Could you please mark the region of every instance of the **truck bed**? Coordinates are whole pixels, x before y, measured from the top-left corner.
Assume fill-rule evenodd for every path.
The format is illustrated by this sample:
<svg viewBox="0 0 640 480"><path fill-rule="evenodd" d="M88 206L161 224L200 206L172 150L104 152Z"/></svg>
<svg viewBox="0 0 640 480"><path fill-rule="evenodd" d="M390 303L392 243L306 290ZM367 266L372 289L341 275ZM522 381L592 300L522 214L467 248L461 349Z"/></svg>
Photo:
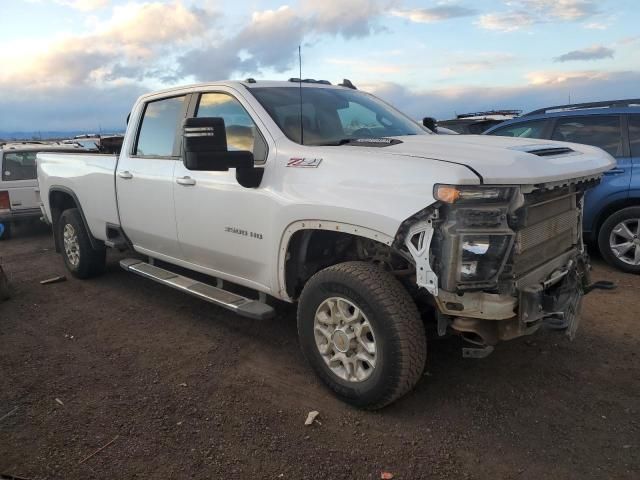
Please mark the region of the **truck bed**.
<svg viewBox="0 0 640 480"><path fill-rule="evenodd" d="M106 223L119 225L115 188L115 170L118 158L116 155L68 153L41 153L37 156L39 187L41 192L60 191L74 195L84 214L89 228L95 239L106 240ZM47 218L52 219L48 196L42 195L42 200Z"/></svg>

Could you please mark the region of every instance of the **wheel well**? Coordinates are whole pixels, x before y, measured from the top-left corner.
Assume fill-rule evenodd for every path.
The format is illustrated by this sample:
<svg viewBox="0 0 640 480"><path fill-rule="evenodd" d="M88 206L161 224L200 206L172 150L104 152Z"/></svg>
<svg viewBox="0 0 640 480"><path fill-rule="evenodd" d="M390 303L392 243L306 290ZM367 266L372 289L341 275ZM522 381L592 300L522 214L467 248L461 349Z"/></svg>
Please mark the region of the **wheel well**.
<svg viewBox="0 0 640 480"><path fill-rule="evenodd" d="M613 202L605 207L598 215L594 224L594 229L592 233L593 239L597 241L598 236L603 223L605 222L608 217L617 211L629 207L636 206L640 206L640 198L628 198Z"/></svg>
<svg viewBox="0 0 640 480"><path fill-rule="evenodd" d="M285 257L285 278L286 292L290 298L298 298L307 280L320 270L342 262L358 260L380 264L392 272L402 274L412 274L415 270L413 265L394 248L381 242L345 232L322 230L304 229L294 233L289 241Z"/></svg>
<svg viewBox="0 0 640 480"><path fill-rule="evenodd" d="M56 224L59 218L63 211L72 208L79 208L75 200L71 194L65 192L59 191L51 191L49 198L49 202L51 213L51 217L52 224Z"/></svg>
<svg viewBox="0 0 640 480"><path fill-rule="evenodd" d="M73 208L78 208L85 227L89 233L89 239L91 244L95 249L95 240L88 229L80 206L72 194L64 191L56 190L50 192L49 197L49 203L51 214L51 221L56 252L61 253L61 245L59 237L57 233L57 225L61 215L65 210Z"/></svg>

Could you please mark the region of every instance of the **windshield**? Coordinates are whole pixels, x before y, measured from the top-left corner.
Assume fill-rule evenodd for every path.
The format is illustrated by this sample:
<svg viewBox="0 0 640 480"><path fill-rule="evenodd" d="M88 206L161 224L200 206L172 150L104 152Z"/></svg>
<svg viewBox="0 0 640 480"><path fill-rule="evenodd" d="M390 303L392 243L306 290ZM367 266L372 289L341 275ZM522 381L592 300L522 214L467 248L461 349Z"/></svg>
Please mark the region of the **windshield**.
<svg viewBox="0 0 640 480"><path fill-rule="evenodd" d="M301 91L298 85L289 87L273 87L251 88L253 94L288 138L297 143L307 145L339 145L353 139L428 134L422 127L385 103L366 93L348 89L316 88L302 88L302 107L300 100Z"/></svg>

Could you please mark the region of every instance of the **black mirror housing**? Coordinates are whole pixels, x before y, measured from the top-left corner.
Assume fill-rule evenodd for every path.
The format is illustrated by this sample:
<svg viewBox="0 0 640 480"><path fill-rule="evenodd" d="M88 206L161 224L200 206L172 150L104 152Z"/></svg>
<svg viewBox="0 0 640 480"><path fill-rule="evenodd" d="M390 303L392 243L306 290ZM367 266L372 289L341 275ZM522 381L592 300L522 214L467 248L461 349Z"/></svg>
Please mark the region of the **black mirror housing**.
<svg viewBox="0 0 640 480"><path fill-rule="evenodd" d="M227 171L231 168L244 169L252 169L254 165L254 158L251 151L228 151L226 131L224 119L219 117L194 117L185 119L183 126L183 161L187 170L200 171Z"/></svg>
<svg viewBox="0 0 640 480"><path fill-rule="evenodd" d="M422 122L424 126L434 132L438 131L437 130L437 122L435 118L431 117L424 117Z"/></svg>

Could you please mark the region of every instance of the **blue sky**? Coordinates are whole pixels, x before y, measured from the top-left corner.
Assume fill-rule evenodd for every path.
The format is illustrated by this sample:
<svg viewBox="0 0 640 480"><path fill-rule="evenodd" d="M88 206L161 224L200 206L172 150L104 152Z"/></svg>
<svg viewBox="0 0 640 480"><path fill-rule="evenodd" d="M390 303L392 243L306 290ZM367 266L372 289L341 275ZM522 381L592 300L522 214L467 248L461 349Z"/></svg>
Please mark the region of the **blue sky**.
<svg viewBox="0 0 640 480"><path fill-rule="evenodd" d="M303 45L303 76L338 81L347 77L361 88L372 91L416 118L429 115L444 119L461 112L495 108L519 108L527 110L551 104L612 98L640 97L640 11L637 0L357 0L243 1L209 0L131 1L119 0L3 0L0 12L0 131L120 129L132 103L142 92L174 85L227 78L285 79L297 75L297 45Z"/></svg>

